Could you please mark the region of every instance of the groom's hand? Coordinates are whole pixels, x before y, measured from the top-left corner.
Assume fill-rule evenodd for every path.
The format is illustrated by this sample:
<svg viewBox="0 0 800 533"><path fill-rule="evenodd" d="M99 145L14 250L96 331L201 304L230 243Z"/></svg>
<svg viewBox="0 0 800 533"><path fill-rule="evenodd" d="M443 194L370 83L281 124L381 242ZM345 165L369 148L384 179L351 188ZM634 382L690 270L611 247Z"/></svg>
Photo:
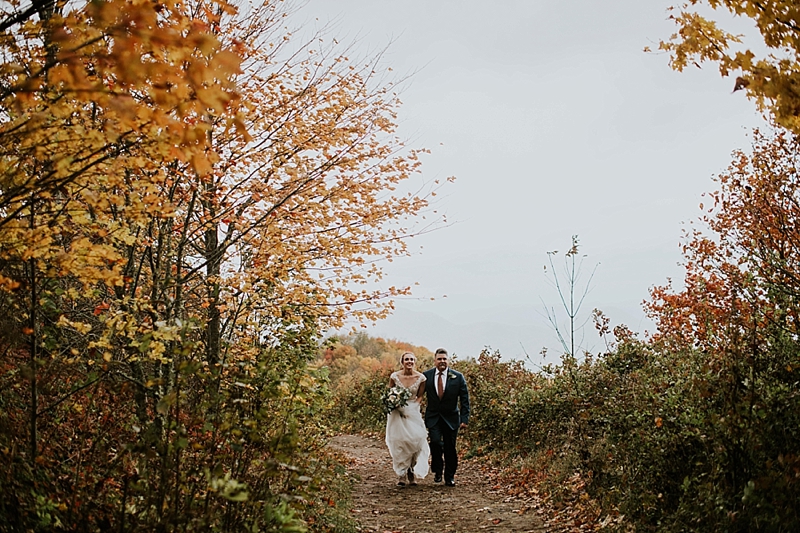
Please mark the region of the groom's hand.
<svg viewBox="0 0 800 533"><path fill-rule="evenodd" d="M465 429L467 428L467 424L465 423L461 423L460 425L460 429Z"/></svg>

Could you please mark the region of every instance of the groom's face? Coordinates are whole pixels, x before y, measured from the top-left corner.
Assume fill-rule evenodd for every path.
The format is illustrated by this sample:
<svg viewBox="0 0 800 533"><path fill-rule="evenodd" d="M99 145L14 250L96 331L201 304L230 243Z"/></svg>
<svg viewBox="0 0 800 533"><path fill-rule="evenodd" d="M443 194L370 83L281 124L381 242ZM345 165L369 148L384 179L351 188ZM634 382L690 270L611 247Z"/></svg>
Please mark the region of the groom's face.
<svg viewBox="0 0 800 533"><path fill-rule="evenodd" d="M437 353L435 356L435 365L437 369L441 372L447 368L448 364L448 358L447 354L443 353Z"/></svg>

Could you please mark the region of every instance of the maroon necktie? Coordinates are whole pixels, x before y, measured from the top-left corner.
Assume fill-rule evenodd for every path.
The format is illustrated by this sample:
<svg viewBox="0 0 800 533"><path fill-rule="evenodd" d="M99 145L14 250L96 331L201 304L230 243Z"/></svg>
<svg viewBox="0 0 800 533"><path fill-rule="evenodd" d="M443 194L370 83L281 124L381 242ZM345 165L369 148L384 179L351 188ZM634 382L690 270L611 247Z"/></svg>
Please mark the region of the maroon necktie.
<svg viewBox="0 0 800 533"><path fill-rule="evenodd" d="M438 396L441 401L442 398L444 393L443 382L443 377L442 379L443 373L439 371L438 376L437 388L438 390Z"/></svg>

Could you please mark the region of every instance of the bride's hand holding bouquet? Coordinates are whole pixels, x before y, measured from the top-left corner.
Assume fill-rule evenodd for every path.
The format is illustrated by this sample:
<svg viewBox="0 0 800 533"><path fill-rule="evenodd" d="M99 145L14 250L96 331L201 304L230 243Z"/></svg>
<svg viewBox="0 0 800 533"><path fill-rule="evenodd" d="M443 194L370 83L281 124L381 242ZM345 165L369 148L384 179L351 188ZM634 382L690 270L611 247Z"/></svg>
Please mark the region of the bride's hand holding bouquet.
<svg viewBox="0 0 800 533"><path fill-rule="evenodd" d="M392 411L398 408L407 406L411 395L410 391L403 387L395 386L384 391L381 398L384 408L384 412L388 415ZM402 413L399 414L404 417Z"/></svg>

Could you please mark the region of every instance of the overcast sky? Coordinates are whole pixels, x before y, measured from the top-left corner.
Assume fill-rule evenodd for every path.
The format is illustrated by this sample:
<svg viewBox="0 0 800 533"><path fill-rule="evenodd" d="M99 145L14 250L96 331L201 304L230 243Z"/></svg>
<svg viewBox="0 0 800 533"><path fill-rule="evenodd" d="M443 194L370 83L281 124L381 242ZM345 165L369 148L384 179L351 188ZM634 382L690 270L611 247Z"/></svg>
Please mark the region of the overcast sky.
<svg viewBox="0 0 800 533"><path fill-rule="evenodd" d="M615 324L622 322L638 332L652 328L640 307L650 287L681 276L679 246L683 224L698 217L702 193L713 189L712 176L727 167L732 149L749 147L749 131L761 121L753 106L740 92L732 95L733 79L721 79L712 65L678 74L669 69L667 55L642 52L674 31L662 0L558 0L501 0L492 3L470 0L310 0L300 15L315 24L335 23L334 35L342 42L358 38L357 50L367 53L392 43L383 62L399 74L416 72L402 96L401 135L433 151L422 162L425 181L457 176L456 182L445 188L436 205L454 224L412 241L412 257L386 265L390 284L418 284L415 299L400 300L395 315L366 331L433 348L443 346L463 358L477 355L485 345L500 350L505 358L521 358L527 353L540 364L540 349L549 347L548 363L557 360L559 343L543 315L543 302L556 307L559 298L542 273L548 251L568 249L572 235L579 235L587 274L599 263L584 309L601 308ZM584 344L596 351L603 346L589 323Z"/></svg>

